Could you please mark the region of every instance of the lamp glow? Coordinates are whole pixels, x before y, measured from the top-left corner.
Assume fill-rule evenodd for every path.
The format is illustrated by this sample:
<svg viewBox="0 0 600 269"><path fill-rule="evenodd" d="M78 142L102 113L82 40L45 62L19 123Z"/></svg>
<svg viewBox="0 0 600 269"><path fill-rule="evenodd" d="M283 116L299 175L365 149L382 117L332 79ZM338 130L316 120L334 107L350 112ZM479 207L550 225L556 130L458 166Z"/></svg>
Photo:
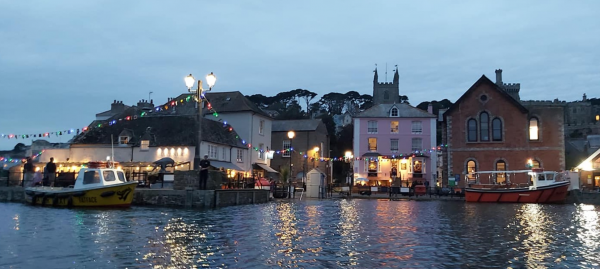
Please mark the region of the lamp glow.
<svg viewBox="0 0 600 269"><path fill-rule="evenodd" d="M195 82L195 78L194 78L191 73L190 75L186 76L184 79L185 83L188 88L188 90L192 88Z"/></svg>
<svg viewBox="0 0 600 269"><path fill-rule="evenodd" d="M216 77L213 73L212 71L211 73L206 76L206 81L209 87L209 90L215 85L216 81Z"/></svg>
<svg viewBox="0 0 600 269"><path fill-rule="evenodd" d="M289 131L287 134L287 135L289 139L293 139L295 136L295 132L293 131Z"/></svg>

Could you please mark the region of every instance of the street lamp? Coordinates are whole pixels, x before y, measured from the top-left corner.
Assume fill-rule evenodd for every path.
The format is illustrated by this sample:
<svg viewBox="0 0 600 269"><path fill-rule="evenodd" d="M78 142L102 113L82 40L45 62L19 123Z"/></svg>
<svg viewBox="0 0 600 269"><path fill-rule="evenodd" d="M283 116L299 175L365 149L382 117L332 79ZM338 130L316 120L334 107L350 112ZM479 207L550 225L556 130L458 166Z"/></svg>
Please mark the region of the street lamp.
<svg viewBox="0 0 600 269"><path fill-rule="evenodd" d="M198 107L197 116L197 122L198 126L197 131L197 140L198 138L194 159L194 169L199 169L200 165L201 155L202 127L202 121L203 117L202 112L202 99L204 90L201 79L197 81L197 90L192 89L196 80L191 73L183 79L190 93L194 93L196 94L195 98L197 102L197 109ZM213 86L216 82L216 77L212 72L206 76L206 81L209 88L207 91L211 91Z"/></svg>
<svg viewBox="0 0 600 269"><path fill-rule="evenodd" d="M313 160L314 158L313 167L314 169L316 166L316 157L319 155L317 155L319 151L319 147L314 147L313 152L314 150L313 155Z"/></svg>
<svg viewBox="0 0 600 269"><path fill-rule="evenodd" d="M287 134L287 135L290 140L289 156L290 156L289 170L288 177L288 184L291 184L292 172L292 159L293 153L292 155L293 150L292 143L293 139L295 136L295 132L292 130L290 130ZM289 190L291 190L291 188L289 188L288 191L288 198L291 197L291 194Z"/></svg>

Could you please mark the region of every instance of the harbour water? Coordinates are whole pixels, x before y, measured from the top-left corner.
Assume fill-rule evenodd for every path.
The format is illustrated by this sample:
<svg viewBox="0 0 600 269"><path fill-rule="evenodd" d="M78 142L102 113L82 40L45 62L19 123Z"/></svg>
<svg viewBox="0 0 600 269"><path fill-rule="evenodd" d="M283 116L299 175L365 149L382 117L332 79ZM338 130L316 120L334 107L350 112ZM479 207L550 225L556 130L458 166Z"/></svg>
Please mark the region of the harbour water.
<svg viewBox="0 0 600 269"><path fill-rule="evenodd" d="M0 203L0 268L188 268L197 267L220 268L437 268L600 268L600 207L588 205L488 204L470 204L462 202L432 201L340 200L309 200L305 201L288 201L223 208L203 211L167 208L139 207L118 210L41 208L15 203Z"/></svg>

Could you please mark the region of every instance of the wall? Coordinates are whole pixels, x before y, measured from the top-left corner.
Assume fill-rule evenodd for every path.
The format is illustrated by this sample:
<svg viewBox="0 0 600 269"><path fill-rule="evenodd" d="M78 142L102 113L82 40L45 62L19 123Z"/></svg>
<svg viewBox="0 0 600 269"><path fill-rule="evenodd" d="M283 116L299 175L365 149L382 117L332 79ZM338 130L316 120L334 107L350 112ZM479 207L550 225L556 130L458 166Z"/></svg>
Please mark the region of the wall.
<svg viewBox="0 0 600 269"><path fill-rule="evenodd" d="M306 172L310 171L314 166L324 172L326 172L326 161L312 160L313 156L320 158L321 154L325 157L330 157L329 152L329 138L325 130L320 129L319 132L311 131L296 131L294 139L292 141L292 146L294 150L292 154L292 161L294 169L294 177L299 172L305 171ZM289 169L290 157L282 157L282 153L279 154L274 154L271 163L271 167L279 171L283 168ZM279 151L283 149L283 140L290 140L287 136L287 132L273 132L272 135L274 150ZM314 148L318 146L320 151L316 152L315 153ZM319 124L319 128L321 127L326 128ZM323 148L320 147L322 143ZM307 157L303 158L305 154ZM301 151L303 154L299 154Z"/></svg>
<svg viewBox="0 0 600 269"><path fill-rule="evenodd" d="M535 105L529 106L529 113L523 112L509 99L491 85L484 82L472 91L467 93L461 103L457 103L453 110L445 114L444 133L445 142L448 146L446 159L448 175L460 174L463 184L468 160L476 160L476 171L487 171L496 170L495 163L501 160L506 161L506 170L521 170L526 169L527 159L537 159L545 170L562 171L565 167L564 148L564 121L562 105ZM478 120L478 115L484 110L490 115L490 122L496 117L500 118L503 124L502 141L491 141L491 133L489 142L467 142L467 119L474 118ZM529 118L533 116L538 117L540 124L539 141L529 141ZM510 179L514 182L527 182L527 176L523 174L516 180ZM489 96L486 102L479 101L482 94Z"/></svg>
<svg viewBox="0 0 600 269"><path fill-rule="evenodd" d="M126 147L114 146L114 160L118 162L153 162L165 157L169 157L173 159L177 162L193 162L195 151L195 147L191 146L154 147L150 147L148 151L143 151L138 147ZM66 162L68 157L70 162L106 161L106 156L113 156L113 151L109 145L80 145L74 144L68 149L47 149L40 157L39 162L48 162L51 157L54 157L55 162ZM166 148L168 152L165 154L164 152Z"/></svg>
<svg viewBox="0 0 600 269"><path fill-rule="evenodd" d="M272 120L252 112L246 111L242 112L238 112L234 113L228 112L219 113L219 117L225 121L233 127L240 137L240 138L245 140L246 144L250 143L252 147L258 147L260 143L263 143L265 147L271 149L271 140ZM250 156L249 162L244 162L244 167L240 167L247 171L252 171L252 164L257 162L269 165L269 160L261 159L258 158L258 153L253 150L249 150L245 156ZM259 135L259 125L261 119L265 120L264 133ZM206 118L214 119L213 115L207 115Z"/></svg>

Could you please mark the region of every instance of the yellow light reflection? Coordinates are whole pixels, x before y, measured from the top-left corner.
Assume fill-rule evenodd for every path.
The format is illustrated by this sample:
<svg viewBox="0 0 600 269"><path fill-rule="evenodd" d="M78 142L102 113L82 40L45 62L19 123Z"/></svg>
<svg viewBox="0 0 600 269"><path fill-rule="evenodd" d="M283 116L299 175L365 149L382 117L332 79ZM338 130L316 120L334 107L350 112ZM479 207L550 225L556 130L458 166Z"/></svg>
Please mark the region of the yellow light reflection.
<svg viewBox="0 0 600 269"><path fill-rule="evenodd" d="M552 220L542 208L542 205L536 204L524 204L522 208L517 215L516 218L520 225L519 235L517 236L517 240L521 239L523 247L526 251L524 259L528 268L547 268L545 267L541 267L545 260L551 258L552 252L549 248L554 242L554 237L546 231L552 230L555 224Z"/></svg>

